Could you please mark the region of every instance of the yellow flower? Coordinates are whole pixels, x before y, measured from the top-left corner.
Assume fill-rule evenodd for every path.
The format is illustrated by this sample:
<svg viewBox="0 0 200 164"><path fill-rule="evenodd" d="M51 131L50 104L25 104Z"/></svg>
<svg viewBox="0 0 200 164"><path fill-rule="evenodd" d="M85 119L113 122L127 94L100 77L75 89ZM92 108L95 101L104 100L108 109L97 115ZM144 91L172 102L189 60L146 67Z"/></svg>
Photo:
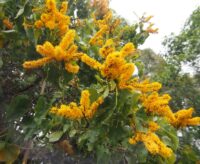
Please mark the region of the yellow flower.
<svg viewBox="0 0 200 164"><path fill-rule="evenodd" d="M111 53L115 51L114 43L112 39L108 39L105 44L101 49L100 47L99 54L104 58L105 58Z"/></svg>
<svg viewBox="0 0 200 164"><path fill-rule="evenodd" d="M122 51L120 51L123 57L125 57L130 54L135 52L135 50L136 50L134 45L132 43L128 43L120 50Z"/></svg>
<svg viewBox="0 0 200 164"><path fill-rule="evenodd" d="M94 59L85 54L83 56L82 54L81 61L83 62L92 68L99 70L101 67L101 63L100 63Z"/></svg>
<svg viewBox="0 0 200 164"><path fill-rule="evenodd" d="M70 23L70 17L66 15L65 14L67 10L67 6L68 6L67 2L62 2L60 9L59 11L56 6L56 1L54 0L46 0L46 5L45 3L46 10L43 11L46 11L42 13L40 17L40 20L38 20L35 22L35 26L36 28L40 28L44 25L45 27L51 29L49 30L54 30L54 29L58 30L59 35L61 36L65 34L68 31L69 27L68 27Z"/></svg>
<svg viewBox="0 0 200 164"><path fill-rule="evenodd" d="M46 4L47 10L54 12L55 12L57 8L56 7L56 1L54 0L46 0Z"/></svg>
<svg viewBox="0 0 200 164"><path fill-rule="evenodd" d="M59 48L60 46L62 49L66 49L70 46L69 45L73 43L75 36L75 30L69 30L65 36L64 36L59 44Z"/></svg>
<svg viewBox="0 0 200 164"><path fill-rule="evenodd" d="M150 153L154 155L158 154L162 156L163 158L167 158L171 156L173 152L173 151L164 144L155 133L149 132L145 133L141 132L136 132L135 136L129 139L129 143L132 144L136 144L137 142L142 141L144 144L146 148Z"/></svg>
<svg viewBox="0 0 200 164"><path fill-rule="evenodd" d="M65 14L67 12L68 4L67 2L62 2L60 10L60 13Z"/></svg>
<svg viewBox="0 0 200 164"><path fill-rule="evenodd" d="M192 114L194 110L193 108L188 108L190 109L185 110L187 109L179 110L178 112L174 113L175 119L176 120L171 121L171 124L177 128L189 126L200 125L200 117L196 117L192 118Z"/></svg>
<svg viewBox="0 0 200 164"><path fill-rule="evenodd" d="M46 64L47 63L48 63L53 59L50 57L46 57L36 60L31 61L27 61L23 63L23 67L26 69L38 68Z"/></svg>
<svg viewBox="0 0 200 164"><path fill-rule="evenodd" d="M76 74L74 73L78 73L79 69L79 66L75 64L69 63L65 63L65 68L68 72Z"/></svg>
<svg viewBox="0 0 200 164"><path fill-rule="evenodd" d="M91 104L90 101L90 94L88 90L83 90L81 94L80 103L79 107L77 104L73 102L68 105L61 105L60 108L54 107L51 108L50 112L59 116L62 116L66 118L75 119L80 119L84 117L85 118L92 118L96 111L100 104L101 105L103 103L103 99L104 98L100 97L95 101Z"/></svg>
<svg viewBox="0 0 200 164"><path fill-rule="evenodd" d="M88 109L90 105L90 98L89 100L90 94L88 90L83 90L85 91L82 91L81 95L80 104L84 109Z"/></svg>
<svg viewBox="0 0 200 164"><path fill-rule="evenodd" d="M3 19L3 23L7 29L12 29L13 27L13 23L8 20L10 19L5 18L7 19Z"/></svg>
<svg viewBox="0 0 200 164"><path fill-rule="evenodd" d="M43 23L41 20L39 20L34 23L34 24L36 28L40 28L43 27L44 24Z"/></svg>
<svg viewBox="0 0 200 164"><path fill-rule="evenodd" d="M80 53L77 53L77 46L73 44L75 35L75 31L73 30L69 30L62 39L58 46L53 46L50 42L46 41L43 45L37 45L36 47L36 51L41 54L44 58L36 60L37 61L28 61L23 64L24 68L36 68L41 66L47 63L48 62L55 60L58 61L64 61L65 63L65 69L69 72L73 73L77 73L79 69L79 66L77 65L71 64L73 63L80 58L84 54Z"/></svg>
<svg viewBox="0 0 200 164"><path fill-rule="evenodd" d="M168 104L171 98L168 94L162 95L164 96L159 96L157 92L155 92L151 93L151 94L147 96L148 95L143 95L141 98L142 103L146 110L146 112L147 112L159 115L160 116L166 117L169 121L174 121L175 119L174 115L170 108Z"/></svg>
<svg viewBox="0 0 200 164"><path fill-rule="evenodd" d="M152 133L153 132L157 131L160 127L158 124L152 121L150 121L149 124L149 129Z"/></svg>

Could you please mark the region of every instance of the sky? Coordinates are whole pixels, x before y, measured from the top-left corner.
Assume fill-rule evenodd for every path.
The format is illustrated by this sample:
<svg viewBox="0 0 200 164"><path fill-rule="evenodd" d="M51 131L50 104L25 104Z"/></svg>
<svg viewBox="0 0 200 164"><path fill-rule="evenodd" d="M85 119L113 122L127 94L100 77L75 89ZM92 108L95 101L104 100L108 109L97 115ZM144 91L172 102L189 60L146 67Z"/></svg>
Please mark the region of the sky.
<svg viewBox="0 0 200 164"><path fill-rule="evenodd" d="M137 16L141 17L145 12L147 16L148 15L152 15L154 16L152 20L153 23L155 23L155 27L159 28L159 33L157 34L153 34L146 40L145 44L138 48L142 49L145 48L151 48L157 53L163 52L162 42L165 36L169 35L172 33L178 34L181 30L184 25L184 24L187 19L198 6L200 6L200 0L111 0L110 3L110 8L114 9L117 13L118 14L126 19L131 24L139 20Z"/></svg>

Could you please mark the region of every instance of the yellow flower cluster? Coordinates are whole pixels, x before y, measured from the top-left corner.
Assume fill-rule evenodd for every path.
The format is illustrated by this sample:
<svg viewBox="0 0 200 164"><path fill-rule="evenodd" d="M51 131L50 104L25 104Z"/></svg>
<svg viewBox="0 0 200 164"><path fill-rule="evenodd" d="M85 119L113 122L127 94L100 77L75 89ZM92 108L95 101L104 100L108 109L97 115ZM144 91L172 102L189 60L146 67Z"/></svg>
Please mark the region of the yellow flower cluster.
<svg viewBox="0 0 200 164"><path fill-rule="evenodd" d="M101 63L100 63L94 59L85 54L83 54L81 58L82 63L83 62L92 68L97 69L95 70L100 70L101 68Z"/></svg>
<svg viewBox="0 0 200 164"><path fill-rule="evenodd" d="M160 83L156 82L154 82L150 83L148 79L145 80L141 82L139 82L138 78L135 78L127 82L120 83L120 88L123 89L127 89L141 91L143 93L151 92L156 91L157 91L163 86Z"/></svg>
<svg viewBox="0 0 200 164"><path fill-rule="evenodd" d="M104 44L102 48L99 49L99 54L100 54L102 58L106 58L109 54L115 51L114 43L112 39L108 39L105 44Z"/></svg>
<svg viewBox="0 0 200 164"><path fill-rule="evenodd" d="M13 23L8 20L10 19L7 18L5 19L3 19L3 23L8 30L9 28L9 30L13 28Z"/></svg>
<svg viewBox="0 0 200 164"><path fill-rule="evenodd" d="M184 109L179 111L175 113L173 113L168 104L171 98L168 94L165 94L161 96L159 96L157 92L154 92L149 95L143 94L141 97L142 103L145 108L147 112L159 115L160 116L166 117L170 123L171 124L175 127L177 128L184 127L192 125L200 125L200 117L196 117L192 118L193 108L190 108L186 110Z"/></svg>
<svg viewBox="0 0 200 164"><path fill-rule="evenodd" d="M50 112L59 116L63 116L63 117L72 119L72 120L84 118L92 118L96 111L100 104L101 105L103 103L103 99L104 98L100 97L95 101L91 104L90 99L90 94L88 90L83 90L81 94L80 104L79 106L74 102L72 102L68 105L61 105L60 108L56 107L52 107L50 111Z"/></svg>
<svg viewBox="0 0 200 164"><path fill-rule="evenodd" d="M74 62L81 57L82 53L78 53L77 50L77 46L75 45L74 44L75 31L73 30L68 30L68 31L62 39L60 43L56 46L54 47L51 43L47 41L42 45L37 45L36 49L38 53L40 53L43 57L44 58L32 61L28 61L24 62L23 67L27 69L36 68L37 68L45 64L54 60L59 61L64 61L65 63L65 69L69 72L73 73L77 73L79 69L79 66Z"/></svg>
<svg viewBox="0 0 200 164"><path fill-rule="evenodd" d="M170 157L172 155L173 151L164 144L154 132L158 129L159 129L159 125L158 124L154 122L150 122L149 125L149 129L147 133L141 132L136 132L135 136L134 136L131 138L129 138L129 143L131 144L135 144L140 141L143 142L146 148L150 153L154 155L158 154L165 158Z"/></svg>
<svg viewBox="0 0 200 164"><path fill-rule="evenodd" d="M99 30L90 40L89 42L91 45L95 45L102 46L104 42L104 38L103 40L105 34L112 33L115 29L120 23L120 19L114 19L116 20L112 21L112 12L110 11L108 11L104 16L102 20L96 20L95 14L93 14L93 18L96 25L98 26Z"/></svg>
<svg viewBox="0 0 200 164"><path fill-rule="evenodd" d="M108 79L115 79L119 81L120 82L125 81L125 82L130 79L134 71L135 67L133 63L128 63L125 59L125 57L135 52L135 48L133 44L132 43L128 43L123 47L121 51L115 51L115 47L114 47L112 39L109 39L105 44L99 51L100 55L105 59L102 65L101 63L100 63L94 59L86 55L83 55L81 58L82 62L83 62L90 66L90 67L100 71L102 76L107 78Z"/></svg>
<svg viewBox="0 0 200 164"><path fill-rule="evenodd" d="M189 126L190 125L194 126L195 125L200 125L200 117L196 117L192 118L192 114L194 110L193 108L188 108L190 109L185 110L187 109L179 110L178 112L174 113L175 119L172 123L171 121L172 125L173 125L178 128L183 127Z"/></svg>
<svg viewBox="0 0 200 164"><path fill-rule="evenodd" d="M161 116L165 117L171 121L173 121L175 119L173 113L170 108L168 104L171 98L168 94L164 94L163 96L158 96L160 95L156 92L154 92L149 95L143 94L141 97L142 102L144 107L145 107L146 111L147 112L159 115L160 116Z"/></svg>
<svg viewBox="0 0 200 164"><path fill-rule="evenodd" d="M51 29L49 30L58 29L60 34L60 35L64 35L68 30L68 27L70 23L70 17L64 14L67 12L67 8L68 6L67 2L62 2L60 9L59 11L56 6L56 1L54 0L46 0L45 12L41 14L40 19L35 22L35 27L37 28L41 28L45 26L45 27Z"/></svg>

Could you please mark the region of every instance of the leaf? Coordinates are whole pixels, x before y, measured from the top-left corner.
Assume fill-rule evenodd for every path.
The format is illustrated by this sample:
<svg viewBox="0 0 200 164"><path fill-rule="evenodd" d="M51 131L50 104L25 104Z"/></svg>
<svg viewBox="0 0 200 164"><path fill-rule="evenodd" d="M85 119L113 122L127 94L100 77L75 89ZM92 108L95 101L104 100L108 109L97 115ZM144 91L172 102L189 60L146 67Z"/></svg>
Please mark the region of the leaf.
<svg viewBox="0 0 200 164"><path fill-rule="evenodd" d="M158 118L158 123L160 126L161 128L156 132L160 135L158 136L165 136L163 142L172 148L174 151L177 150L179 143L179 138L178 138L176 130L164 119L160 118L159 120Z"/></svg>
<svg viewBox="0 0 200 164"><path fill-rule="evenodd" d="M29 97L26 95L21 95L14 97L11 102L11 103L8 108L7 115L10 118L17 118L23 116L23 115L26 111L27 113L28 107L30 103Z"/></svg>
<svg viewBox="0 0 200 164"><path fill-rule="evenodd" d="M12 0L0 0L0 4L3 4L8 2Z"/></svg>
<svg viewBox="0 0 200 164"><path fill-rule="evenodd" d="M4 148L0 150L0 161L9 163L13 163L17 158L20 152L20 150L18 146L13 144L6 144Z"/></svg>
<svg viewBox="0 0 200 164"><path fill-rule="evenodd" d="M77 131L74 129L69 132L69 137L74 137Z"/></svg>
<svg viewBox="0 0 200 164"><path fill-rule="evenodd" d="M21 15L24 13L24 7L20 9L19 9L16 15L15 19L16 19Z"/></svg>
<svg viewBox="0 0 200 164"><path fill-rule="evenodd" d="M96 89L91 88L89 89L88 89L90 93L90 99L91 103L97 100L99 96L99 94L98 94Z"/></svg>
<svg viewBox="0 0 200 164"><path fill-rule="evenodd" d="M116 84L115 81L111 80L109 83L110 92L111 91L112 91L116 88Z"/></svg>
<svg viewBox="0 0 200 164"><path fill-rule="evenodd" d="M104 145L99 145L97 148L97 153L96 151L97 155L97 164L108 164L110 160L109 161L110 157L110 153L109 149L103 146Z"/></svg>
<svg viewBox="0 0 200 164"><path fill-rule="evenodd" d="M57 131L52 133L47 137L49 138L49 142L55 142L59 140L62 136L64 132L62 131Z"/></svg>
<svg viewBox="0 0 200 164"><path fill-rule="evenodd" d="M109 94L109 87L106 87L102 96L104 97L102 98L106 98Z"/></svg>
<svg viewBox="0 0 200 164"><path fill-rule="evenodd" d="M46 111L46 109L45 111L46 107L46 98L42 96L40 96L37 102L34 110L36 114L35 117L37 117L42 115L47 112Z"/></svg>

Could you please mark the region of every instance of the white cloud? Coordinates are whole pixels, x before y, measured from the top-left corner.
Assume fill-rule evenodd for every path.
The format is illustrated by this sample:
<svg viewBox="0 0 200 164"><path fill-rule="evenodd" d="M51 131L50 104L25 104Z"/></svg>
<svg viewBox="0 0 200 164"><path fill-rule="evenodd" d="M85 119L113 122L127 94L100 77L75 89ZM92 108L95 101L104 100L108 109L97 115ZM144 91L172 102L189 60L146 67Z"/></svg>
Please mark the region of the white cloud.
<svg viewBox="0 0 200 164"><path fill-rule="evenodd" d="M200 4L200 0L136 0L111 0L110 5L111 8L115 10L118 14L125 18L131 23L137 21L137 16L133 13L135 13L139 16L141 16L145 13L148 15L154 15L154 18L151 20L155 23L155 27L159 27L159 34L155 34L149 37L145 43L141 48L151 47L156 53L161 52L162 48L161 42L163 41L164 36L168 35L173 32L177 34L181 29L183 27L184 23L188 17L189 17L193 10L195 10Z"/></svg>

